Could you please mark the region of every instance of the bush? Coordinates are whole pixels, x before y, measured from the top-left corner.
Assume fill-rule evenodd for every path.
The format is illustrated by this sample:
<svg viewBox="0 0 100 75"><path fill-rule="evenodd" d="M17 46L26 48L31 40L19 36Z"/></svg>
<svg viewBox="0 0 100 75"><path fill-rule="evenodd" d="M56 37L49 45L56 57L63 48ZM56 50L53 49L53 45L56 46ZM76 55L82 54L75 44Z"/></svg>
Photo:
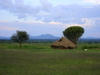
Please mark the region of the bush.
<svg viewBox="0 0 100 75"><path fill-rule="evenodd" d="M99 46L86 46L86 45L81 48L83 49L93 49L100 48Z"/></svg>

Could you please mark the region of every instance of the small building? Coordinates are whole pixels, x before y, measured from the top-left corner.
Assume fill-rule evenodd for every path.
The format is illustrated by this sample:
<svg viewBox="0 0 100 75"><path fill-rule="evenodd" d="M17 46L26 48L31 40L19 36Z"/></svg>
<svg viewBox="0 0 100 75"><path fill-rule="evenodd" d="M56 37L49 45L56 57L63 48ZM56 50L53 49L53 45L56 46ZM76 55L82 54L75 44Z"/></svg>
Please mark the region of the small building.
<svg viewBox="0 0 100 75"><path fill-rule="evenodd" d="M61 38L53 43L52 43L51 47L55 49L75 49L76 47L76 45L72 42L64 37Z"/></svg>

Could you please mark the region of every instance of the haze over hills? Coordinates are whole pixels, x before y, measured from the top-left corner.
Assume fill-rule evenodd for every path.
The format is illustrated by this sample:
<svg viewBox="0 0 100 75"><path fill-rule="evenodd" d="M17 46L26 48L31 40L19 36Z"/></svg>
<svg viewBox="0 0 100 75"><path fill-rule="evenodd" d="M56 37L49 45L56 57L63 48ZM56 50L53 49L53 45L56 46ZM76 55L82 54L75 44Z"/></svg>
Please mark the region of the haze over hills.
<svg viewBox="0 0 100 75"><path fill-rule="evenodd" d="M59 39L61 37L57 37L50 34L41 34L43 35L35 36L29 36L30 39ZM6 37L0 36L0 39L12 39L10 37Z"/></svg>
<svg viewBox="0 0 100 75"><path fill-rule="evenodd" d="M54 36L50 34L41 34L43 35L35 36L31 36L30 34L29 38L32 39L59 39L63 36L60 37ZM79 39L100 39L100 38L92 37L82 37ZM0 39L10 39L12 38L8 37L0 36Z"/></svg>
<svg viewBox="0 0 100 75"><path fill-rule="evenodd" d="M39 36L30 36L30 39L59 39L61 37L57 37L50 34L43 34Z"/></svg>
<svg viewBox="0 0 100 75"><path fill-rule="evenodd" d="M8 37L0 36L0 39L10 39L10 37Z"/></svg>

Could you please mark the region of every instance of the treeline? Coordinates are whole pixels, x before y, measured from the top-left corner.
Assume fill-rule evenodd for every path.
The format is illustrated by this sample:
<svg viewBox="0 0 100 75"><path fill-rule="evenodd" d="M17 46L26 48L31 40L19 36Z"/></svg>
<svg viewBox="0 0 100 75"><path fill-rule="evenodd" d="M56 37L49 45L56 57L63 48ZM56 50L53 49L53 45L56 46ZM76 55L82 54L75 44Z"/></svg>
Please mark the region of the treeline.
<svg viewBox="0 0 100 75"><path fill-rule="evenodd" d="M85 43L90 43L88 44L95 43L100 43L100 39L79 39L78 42Z"/></svg>
<svg viewBox="0 0 100 75"><path fill-rule="evenodd" d="M51 43L59 39L31 39L27 41L24 42L27 43ZM81 43L90 43L88 44L95 43L100 43L100 39L79 39L78 42ZM11 43L14 42L10 39L0 39L0 43Z"/></svg>
<svg viewBox="0 0 100 75"><path fill-rule="evenodd" d="M26 43L51 43L59 39L31 39L23 42ZM0 43L12 43L14 42L10 39L0 39Z"/></svg>

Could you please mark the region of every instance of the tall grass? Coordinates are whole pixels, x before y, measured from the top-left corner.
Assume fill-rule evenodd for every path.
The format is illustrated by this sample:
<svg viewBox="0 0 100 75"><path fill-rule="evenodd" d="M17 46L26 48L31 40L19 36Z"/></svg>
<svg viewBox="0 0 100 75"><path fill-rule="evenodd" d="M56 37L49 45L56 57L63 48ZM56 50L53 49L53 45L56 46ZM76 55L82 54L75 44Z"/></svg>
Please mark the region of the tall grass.
<svg viewBox="0 0 100 75"><path fill-rule="evenodd" d="M65 50L59 49L50 49L51 43L23 43L23 45L21 49L19 48L19 44L15 43L0 43L0 75L100 75L100 49L88 49L86 52L83 48L82 50L82 47L87 46L96 46L100 47L100 44L97 44L79 43L77 49L69 50L71 49L63 49Z"/></svg>
<svg viewBox="0 0 100 75"><path fill-rule="evenodd" d="M52 43L23 43L22 45L22 49L51 49L51 47L50 47ZM88 49L100 49L100 43L90 43L92 44L86 43L78 43L77 49L81 50ZM0 43L0 49L20 49L19 44L17 43Z"/></svg>
<svg viewBox="0 0 100 75"><path fill-rule="evenodd" d="M23 43L22 45L22 49L50 49L51 43ZM9 49L19 49L20 47L19 48L19 43L0 43L0 48Z"/></svg>
<svg viewBox="0 0 100 75"><path fill-rule="evenodd" d="M27 49L27 51L23 49L0 49L0 75L100 75L100 51L98 52L88 52L90 51L86 52L81 50L82 51L78 50L65 50L55 49L57 50L53 49ZM29 51L32 50L34 51Z"/></svg>

